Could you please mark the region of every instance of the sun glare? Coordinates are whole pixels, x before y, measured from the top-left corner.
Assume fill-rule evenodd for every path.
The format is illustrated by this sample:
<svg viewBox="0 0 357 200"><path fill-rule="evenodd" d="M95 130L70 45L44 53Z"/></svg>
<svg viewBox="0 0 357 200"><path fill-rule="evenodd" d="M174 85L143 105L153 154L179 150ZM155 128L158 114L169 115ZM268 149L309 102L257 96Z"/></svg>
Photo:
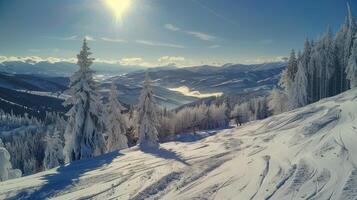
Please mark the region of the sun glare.
<svg viewBox="0 0 357 200"><path fill-rule="evenodd" d="M132 0L104 0L107 6L111 9L115 16L116 21L120 23L123 21L123 16L127 11L130 7L132 3Z"/></svg>

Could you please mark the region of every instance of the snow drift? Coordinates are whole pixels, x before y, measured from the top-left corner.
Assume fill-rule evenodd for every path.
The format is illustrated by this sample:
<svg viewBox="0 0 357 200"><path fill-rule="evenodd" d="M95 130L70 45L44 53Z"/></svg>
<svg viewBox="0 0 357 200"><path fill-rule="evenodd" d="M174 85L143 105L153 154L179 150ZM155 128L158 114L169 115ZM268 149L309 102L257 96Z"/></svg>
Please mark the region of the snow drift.
<svg viewBox="0 0 357 200"><path fill-rule="evenodd" d="M253 122L244 126L220 131L206 135L182 136L176 141L162 144L161 149L140 151L135 147L130 149L76 162L71 164L33 175L0 183L0 199L43 198L66 199L80 199L84 198L99 199L240 199L248 200L275 199L357 199L357 156L357 128L357 111L356 88L339 95L296 110L271 117L265 120Z"/></svg>

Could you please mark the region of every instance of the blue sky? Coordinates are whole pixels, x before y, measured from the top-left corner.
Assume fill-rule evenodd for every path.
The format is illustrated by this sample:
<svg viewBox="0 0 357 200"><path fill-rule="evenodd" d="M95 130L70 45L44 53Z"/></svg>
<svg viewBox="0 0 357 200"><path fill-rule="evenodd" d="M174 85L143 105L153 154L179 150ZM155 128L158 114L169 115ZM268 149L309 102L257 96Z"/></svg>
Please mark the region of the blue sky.
<svg viewBox="0 0 357 200"><path fill-rule="evenodd" d="M147 66L161 65L167 63L175 63L182 65L237 63L249 63L260 62L278 59L289 54L290 48L301 49L306 36L315 39L322 35L329 24L335 32L346 18L346 1L342 0L131 0L131 4L124 14L121 21L116 20L115 15L103 0L0 0L0 56L30 56L66 58L73 58L77 53L81 44L81 39L86 36L91 39L90 44L95 58L109 61L118 60L123 64L137 64ZM357 2L350 2L352 9L357 12Z"/></svg>

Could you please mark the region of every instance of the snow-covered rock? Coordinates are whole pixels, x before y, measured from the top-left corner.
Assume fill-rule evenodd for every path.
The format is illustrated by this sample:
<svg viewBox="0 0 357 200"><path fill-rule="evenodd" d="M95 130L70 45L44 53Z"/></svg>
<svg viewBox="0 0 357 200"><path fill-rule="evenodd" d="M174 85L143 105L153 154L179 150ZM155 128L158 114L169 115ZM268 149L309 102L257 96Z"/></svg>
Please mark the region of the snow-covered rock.
<svg viewBox="0 0 357 200"><path fill-rule="evenodd" d="M135 147L130 149L72 163L68 165L33 175L0 183L0 199L9 198L17 199L22 198L40 199L44 198L67 199L174 199L278 199L357 199L357 193L357 144L357 113L357 89L339 95L296 110L271 117L265 120L253 122L237 128L223 130L204 138L196 136L189 139L181 139L177 141L161 144L161 149L144 152Z"/></svg>

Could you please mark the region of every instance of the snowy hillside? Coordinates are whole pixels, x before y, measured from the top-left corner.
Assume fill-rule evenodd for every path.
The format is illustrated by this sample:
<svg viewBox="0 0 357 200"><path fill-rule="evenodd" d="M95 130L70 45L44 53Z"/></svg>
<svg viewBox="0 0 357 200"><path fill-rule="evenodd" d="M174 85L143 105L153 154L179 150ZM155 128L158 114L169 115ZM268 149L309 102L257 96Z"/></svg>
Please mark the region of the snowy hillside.
<svg viewBox="0 0 357 200"><path fill-rule="evenodd" d="M0 199L17 199L26 198L39 199L47 197L58 199L79 199L83 198L104 199L248 199L357 199L357 159L356 114L357 106L356 95L357 89L339 95L293 111L255 122L236 128L219 131L208 136L183 137L177 141L162 144L160 150L142 152L135 147L118 153L114 153L91 159L79 161L72 164L29 176L0 183Z"/></svg>

